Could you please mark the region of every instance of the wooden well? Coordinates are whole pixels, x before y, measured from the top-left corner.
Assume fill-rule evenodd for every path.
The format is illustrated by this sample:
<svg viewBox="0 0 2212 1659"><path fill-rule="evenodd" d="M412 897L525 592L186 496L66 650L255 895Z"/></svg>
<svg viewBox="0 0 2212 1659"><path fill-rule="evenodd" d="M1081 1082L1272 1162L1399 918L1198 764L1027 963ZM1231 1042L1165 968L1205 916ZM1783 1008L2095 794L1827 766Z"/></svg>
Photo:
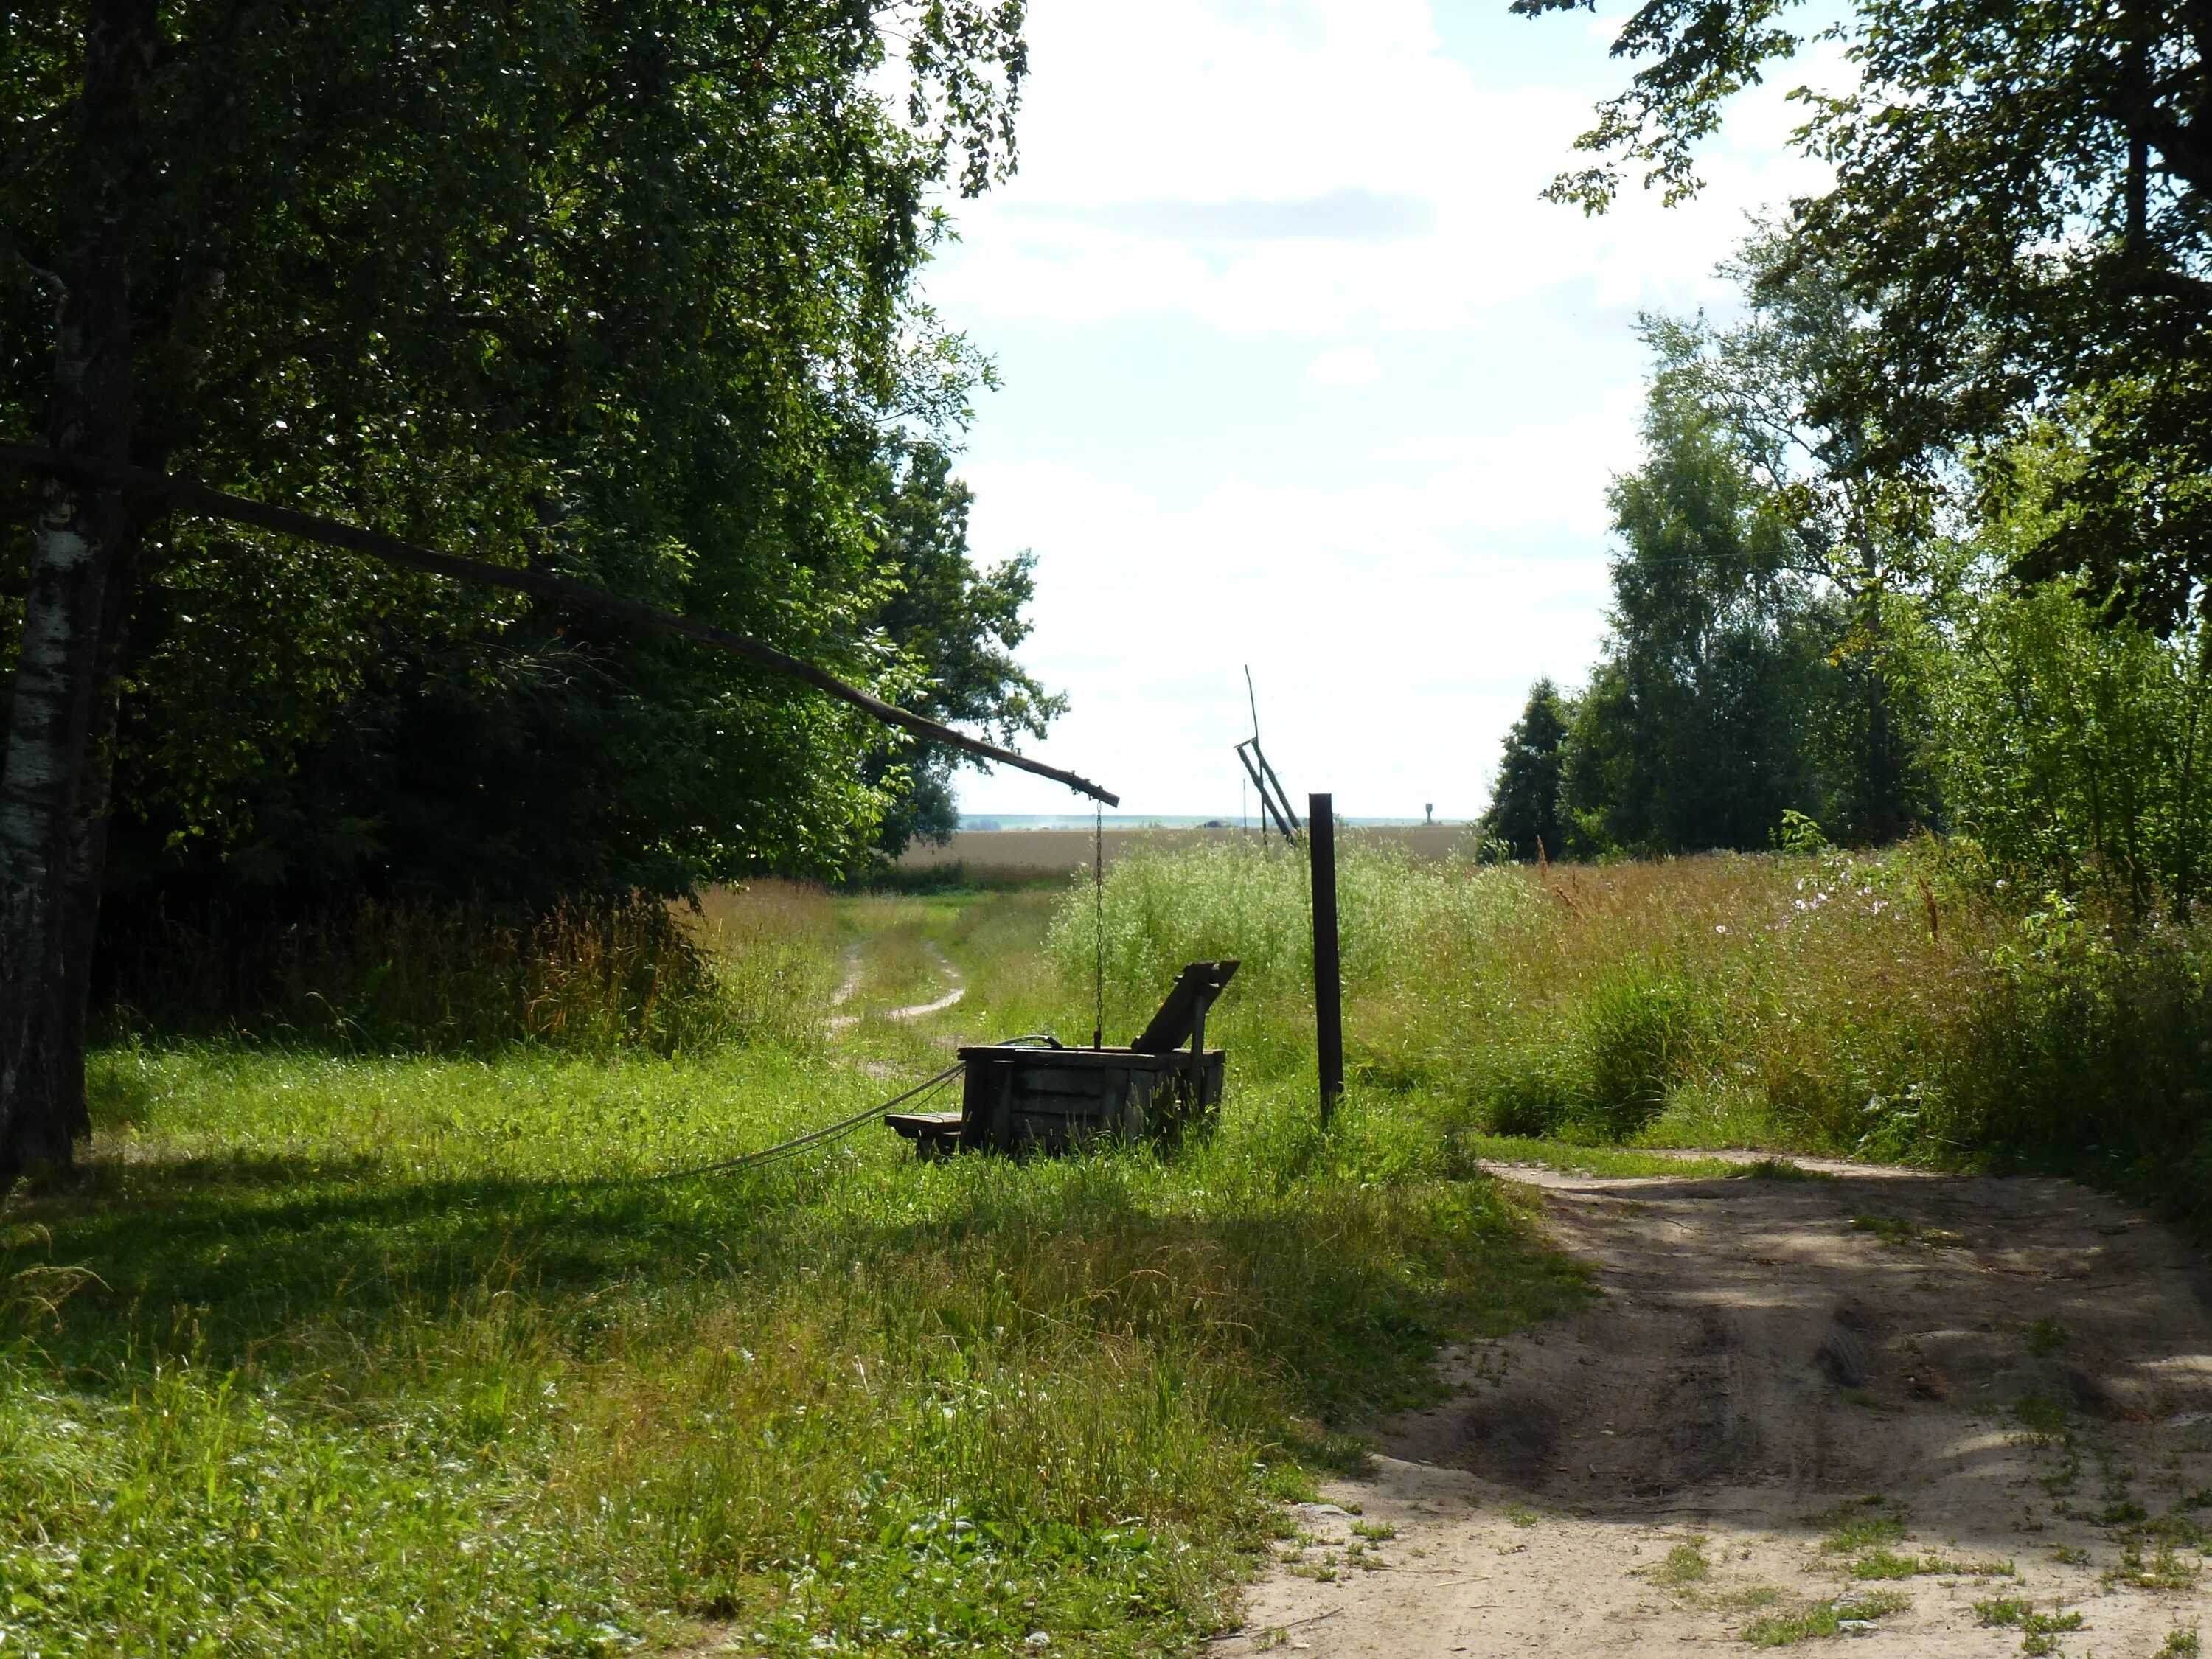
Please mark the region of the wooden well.
<svg viewBox="0 0 2212 1659"><path fill-rule="evenodd" d="M1205 1015L1239 964L1231 960L1189 964L1144 1033L1127 1048L1064 1048L1050 1038L960 1048L965 1071L960 1112L894 1114L885 1120L926 1158L969 1149L1006 1153L1062 1152L1093 1144L1142 1140L1169 1145L1211 1116L1223 1097L1225 1051L1204 1047Z"/></svg>

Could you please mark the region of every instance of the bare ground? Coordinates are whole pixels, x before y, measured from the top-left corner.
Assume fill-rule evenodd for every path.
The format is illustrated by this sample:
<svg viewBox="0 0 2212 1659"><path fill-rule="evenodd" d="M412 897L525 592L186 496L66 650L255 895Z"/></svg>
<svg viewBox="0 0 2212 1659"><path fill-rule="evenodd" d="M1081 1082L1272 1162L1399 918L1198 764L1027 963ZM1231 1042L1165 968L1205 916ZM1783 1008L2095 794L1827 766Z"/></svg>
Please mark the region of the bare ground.
<svg viewBox="0 0 2212 1659"><path fill-rule="evenodd" d="M1956 1178L1801 1159L1828 1178L1599 1179L1516 1167L1498 1172L1543 1188L1547 1226L1565 1249L1595 1263L1603 1297L1581 1316L1535 1335L1453 1352L1449 1403L1381 1425L1370 1468L1295 1512L1298 1534L1249 1596L1244 1631L1212 1644L1223 1655L1282 1648L1328 1656L1658 1654L1790 1638L1869 1654L2195 1654L2186 1633L2209 1622L2197 1522L2212 1529L2212 1328L2204 1261L2168 1230L2106 1199L2059 1180Z"/></svg>

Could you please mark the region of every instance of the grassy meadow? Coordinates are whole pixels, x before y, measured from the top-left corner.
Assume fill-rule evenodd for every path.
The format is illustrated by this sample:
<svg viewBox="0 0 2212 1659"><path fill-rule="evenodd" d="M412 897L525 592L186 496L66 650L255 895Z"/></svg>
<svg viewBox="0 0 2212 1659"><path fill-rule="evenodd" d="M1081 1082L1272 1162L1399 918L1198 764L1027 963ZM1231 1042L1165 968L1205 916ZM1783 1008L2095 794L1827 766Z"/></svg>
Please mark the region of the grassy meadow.
<svg viewBox="0 0 2212 1659"><path fill-rule="evenodd" d="M5 1349L0 1349L0 1653L600 1655L735 1638L743 1652L1179 1651L1224 1624L1232 1583L1276 1523L1269 1504L1350 1454L1341 1426L1431 1394L1425 1361L1441 1341L1539 1321L1584 1293L1580 1273L1534 1245L1523 1209L1418 1120L1360 1109L1322 1136L1295 1076L1255 1077L1208 1141L1165 1163L1143 1151L1024 1165L975 1158L921 1166L879 1126L793 1160L712 1176L664 1177L849 1114L947 1063L945 1041L1074 1018L1043 946L1056 894L830 899L773 884L712 902L690 924L716 977L686 1028L729 1018L717 1040L669 1049L602 1039L638 1024L617 1007L563 1048L543 1038L469 1052L380 1051L355 1030L309 1041L120 1039L95 1058L96 1152L76 1184L15 1195L3 1217ZM880 1017L927 983L933 951L961 964L969 1000L928 1023ZM849 1030L826 1030L827 997L854 951L867 971Z"/></svg>
<svg viewBox="0 0 2212 1659"><path fill-rule="evenodd" d="M1424 1117L1443 1138L1539 1137L1588 1145L1765 1147L1952 1167L2039 1168L2082 1176L2212 1225L2211 932L2194 925L2136 924L2055 896L2015 894L1959 848L1923 842L1869 855L1837 851L1553 866L1416 865L1389 848L1353 842L1340 867L1348 1059L1355 1097L1397 1115ZM1288 1077L1310 1062L1310 961L1304 864L1280 851L1232 845L1125 861L1106 882L1104 951L1115 1024L1129 1025L1175 963L1235 954L1246 963L1216 1030L1253 1073ZM1088 974L1098 937L1080 895L1054 921L1050 945L1067 979Z"/></svg>
<svg viewBox="0 0 2212 1659"><path fill-rule="evenodd" d="M1540 1158L1626 1172L1656 1146L1752 1146L1946 1164L2063 1167L2193 1209L2205 1170L2203 945L2187 927L2127 931L2051 901L2024 902L1934 848L1539 870L1424 864L1353 841L1341 875L1352 1089L1329 1131L1315 1124L1304 866L1252 845L1184 846L1113 865L1098 934L1089 888L830 896L774 883L713 897L641 958L528 964L526 954L392 957L301 964L293 980L344 991L361 1016L318 1024L276 1012L184 1038L131 1012L94 1060L94 1154L73 1183L17 1192L0 1223L0 1654L611 1655L727 1639L763 1653L1178 1652L1223 1628L1281 1498L1356 1453L1359 1423L1432 1394L1427 1361L1443 1341L1540 1322L1588 1294L1582 1272L1540 1247L1528 1208L1479 1169L1483 1157ZM1184 960L1235 954L1246 964L1209 1029L1232 1053L1231 1098L1216 1132L1164 1159L1139 1148L1063 1161L918 1163L878 1126L787 1161L703 1176L683 1172L851 1114L945 1066L951 1042L1044 1030L1085 1040L1103 948L1109 1040L1127 1040ZM942 990L950 964L966 999L924 1020L887 1016Z"/></svg>

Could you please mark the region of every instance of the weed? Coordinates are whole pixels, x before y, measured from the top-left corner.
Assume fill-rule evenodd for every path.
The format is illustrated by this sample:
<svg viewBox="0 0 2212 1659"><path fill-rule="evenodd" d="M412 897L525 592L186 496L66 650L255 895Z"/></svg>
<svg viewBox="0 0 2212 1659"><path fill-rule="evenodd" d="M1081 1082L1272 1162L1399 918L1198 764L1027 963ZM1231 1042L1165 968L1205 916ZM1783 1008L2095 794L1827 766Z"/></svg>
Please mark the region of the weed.
<svg viewBox="0 0 2212 1659"><path fill-rule="evenodd" d="M1790 1646L1804 1640L1834 1637L1848 1627L1870 1622L1911 1607L1910 1598L1899 1592L1854 1591L1832 1600L1813 1603L1786 1613L1772 1614L1753 1622L1743 1632L1743 1640L1756 1647Z"/></svg>
<svg viewBox="0 0 2212 1659"><path fill-rule="evenodd" d="M829 989L828 899L796 884L763 882L744 890L718 890L690 910L642 899L613 902L571 902L520 921L461 907L365 900L276 929L216 913L191 925L164 916L125 930L111 960L115 1000L125 1027L308 1042L342 1053L405 1048L492 1054L518 1043L573 1051L684 1050L718 1042L773 1042L805 1047L818 1040Z"/></svg>
<svg viewBox="0 0 2212 1659"><path fill-rule="evenodd" d="M2046 1316L2029 1323L2025 1334L2025 1344L2031 1354L2045 1356L2057 1352L2067 1345L2070 1336L2064 1328L2055 1317Z"/></svg>
<svg viewBox="0 0 2212 1659"><path fill-rule="evenodd" d="M1872 1233L1886 1244L1895 1246L1921 1243L1940 1248L1957 1247L1962 1242L1957 1234L1942 1229L1928 1227L1906 1219L1861 1214L1853 1216L1850 1224L1853 1230Z"/></svg>
<svg viewBox="0 0 2212 1659"><path fill-rule="evenodd" d="M1693 1537L1673 1545L1665 1559L1650 1573L1653 1583L1680 1592L1710 1577L1711 1565L1705 1553L1705 1538Z"/></svg>
<svg viewBox="0 0 2212 1659"><path fill-rule="evenodd" d="M2061 1612L2055 1610L2051 1613L2041 1614L2028 1612L2018 1622L2023 1633L2021 1650L2023 1654L2033 1656L2047 1656L2060 1652L2058 1636L2083 1629L2085 1621L2082 1614L2076 1611Z"/></svg>
<svg viewBox="0 0 2212 1659"><path fill-rule="evenodd" d="M1834 1181L1840 1179L1831 1171L1810 1170L1789 1159L1768 1157L1757 1159L1741 1166L1737 1173L1746 1178L1789 1182Z"/></svg>
<svg viewBox="0 0 2212 1659"><path fill-rule="evenodd" d="M1918 1237L1919 1230L1915 1224L1900 1218L1856 1213L1850 1223L1851 1230L1875 1234L1883 1243L1898 1244L1910 1243Z"/></svg>
<svg viewBox="0 0 2212 1659"><path fill-rule="evenodd" d="M1517 1528L1531 1528L1537 1524L1539 1517L1536 1512L1524 1506L1516 1504L1508 1504L1503 1512L1510 1524Z"/></svg>
<svg viewBox="0 0 2212 1659"><path fill-rule="evenodd" d="M2141 1545L2131 1541L2123 1546L2119 1562L2103 1575L2103 1582L2109 1586L2123 1584L2148 1589L2176 1591L2191 1589L2197 1584L2202 1569L2183 1562L2168 1542L2160 1541L2149 1562L2143 1560Z"/></svg>
<svg viewBox="0 0 2212 1659"><path fill-rule="evenodd" d="M2032 1441L2038 1445L2049 1445L2061 1441L2069 1431L2075 1419L2071 1407L2063 1401L2039 1390L2031 1389L2013 1401L2012 1413L2028 1434Z"/></svg>
<svg viewBox="0 0 2212 1659"><path fill-rule="evenodd" d="M1386 1541L1396 1538L1398 1530L1395 1524L1388 1522L1354 1521L1350 1530L1358 1537L1374 1542Z"/></svg>
<svg viewBox="0 0 2212 1659"><path fill-rule="evenodd" d="M2202 1651L2198 1631L2193 1627L2171 1629L2157 1652L2157 1659L2197 1659Z"/></svg>
<svg viewBox="0 0 2212 1659"><path fill-rule="evenodd" d="M1871 1496L1844 1505L1816 1520L1825 1533L1821 1547L1828 1553L1847 1553L1901 1540L1904 1536L1904 1520L1883 1498Z"/></svg>
<svg viewBox="0 0 2212 1659"><path fill-rule="evenodd" d="M2077 1547L2060 1546L2052 1550L2052 1559L2058 1564L2072 1565L2087 1565L2091 1559L2087 1550Z"/></svg>
<svg viewBox="0 0 2212 1659"><path fill-rule="evenodd" d="M1871 1581L1904 1579L1920 1575L1943 1573L1957 1571L1951 1564L1939 1558L1901 1555L1886 1548L1876 1547L1858 1557L1851 1564L1850 1571L1854 1578Z"/></svg>
<svg viewBox="0 0 2212 1659"><path fill-rule="evenodd" d="M1731 1591L1707 1595L1700 1599L1700 1604L1713 1610L1726 1613L1755 1612L1771 1607L1781 1600L1781 1591L1771 1586L1752 1585Z"/></svg>
<svg viewBox="0 0 2212 1659"><path fill-rule="evenodd" d="M1993 883L1970 848L1928 843L1882 854L1720 855L1548 870L1419 863L1353 833L1341 844L1339 878L1352 1073L1467 1128L1591 1141L1621 1133L1677 1146L1747 1146L1948 1164L1977 1156L2069 1173L2203 1207L2212 1165L2212 1005L2202 997L2212 928L2115 928L2096 951L2060 950L2024 924L2031 902ZM1129 849L1107 872L1104 940L1109 1026L1133 1030L1178 967L1199 957L1234 954L1245 964L1217 1020L1244 1077L1291 1074L1310 1063L1310 958L1304 864L1249 844ZM1050 951L1068 985L1088 985L1095 933L1088 887L1055 921ZM1941 889L1945 924L1939 939L1924 925L1923 890ZM1924 1229L1903 1242L1955 1243Z"/></svg>
<svg viewBox="0 0 2212 1659"><path fill-rule="evenodd" d="M1976 1601L1973 1606L1978 1623L1985 1626L2007 1626L2018 1625L2032 1613L2032 1602L2022 1598L2005 1596Z"/></svg>
<svg viewBox="0 0 2212 1659"><path fill-rule="evenodd" d="M77 1187L22 1198L0 1251L0 1284L73 1285L16 1300L0 1352L0 1571L14 1638L58 1659L119 1651L475 1655L613 1656L709 1615L769 1656L854 1647L1025 1650L1039 1631L1062 1653L1180 1650L1219 1625L1221 1589L1286 1498L1346 1453L1328 1425L1436 1397L1426 1360L1454 1333L1499 1334L1578 1298L1581 1275L1531 1243L1526 1212L1455 1159L1435 1125L1352 1097L1322 1138L1292 1084L1240 1085L1213 1136L1168 1161L1136 1149L1073 1160L914 1162L889 1134L862 1134L784 1164L685 1182L652 1178L859 1111L896 1085L819 1046L769 1043L567 1057L538 1047L463 1060L131 1043L94 1058L98 1155ZM1030 984L971 974L981 1019L1039 1012ZM884 1031L853 1059L935 1069L931 1034ZM998 926L980 903L923 900L925 929Z"/></svg>

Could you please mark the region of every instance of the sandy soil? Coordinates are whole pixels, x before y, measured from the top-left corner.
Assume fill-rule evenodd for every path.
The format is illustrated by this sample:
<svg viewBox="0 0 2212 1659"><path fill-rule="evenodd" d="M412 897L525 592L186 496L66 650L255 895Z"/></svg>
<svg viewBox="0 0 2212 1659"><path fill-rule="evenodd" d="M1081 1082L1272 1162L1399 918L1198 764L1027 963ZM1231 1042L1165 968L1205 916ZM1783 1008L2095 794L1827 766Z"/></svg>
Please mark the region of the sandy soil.
<svg viewBox="0 0 2212 1659"><path fill-rule="evenodd" d="M2212 1329L2205 1263L2165 1228L2069 1182L1937 1176L1800 1160L1832 1179L1596 1179L1516 1167L1498 1171L1543 1188L1547 1224L1562 1246L1596 1264L1601 1301L1541 1334L1453 1352L1450 1403L1381 1425L1371 1469L1297 1510L1276 1567L1249 1592L1245 1630L1212 1644L1223 1655L1282 1648L1327 1656L1671 1654L1787 1632L1773 1622L1813 1612L1812 1651L1844 1641L1870 1655L2060 1653L2108 1658L2198 1650L2176 1634L2212 1621L2193 1521L2212 1528ZM2009 1598L2079 1629L1984 1624L1975 1606ZM1902 1523L1887 1544L1839 1548L1844 1522ZM1853 1577L1882 1547L1896 1579Z"/></svg>

